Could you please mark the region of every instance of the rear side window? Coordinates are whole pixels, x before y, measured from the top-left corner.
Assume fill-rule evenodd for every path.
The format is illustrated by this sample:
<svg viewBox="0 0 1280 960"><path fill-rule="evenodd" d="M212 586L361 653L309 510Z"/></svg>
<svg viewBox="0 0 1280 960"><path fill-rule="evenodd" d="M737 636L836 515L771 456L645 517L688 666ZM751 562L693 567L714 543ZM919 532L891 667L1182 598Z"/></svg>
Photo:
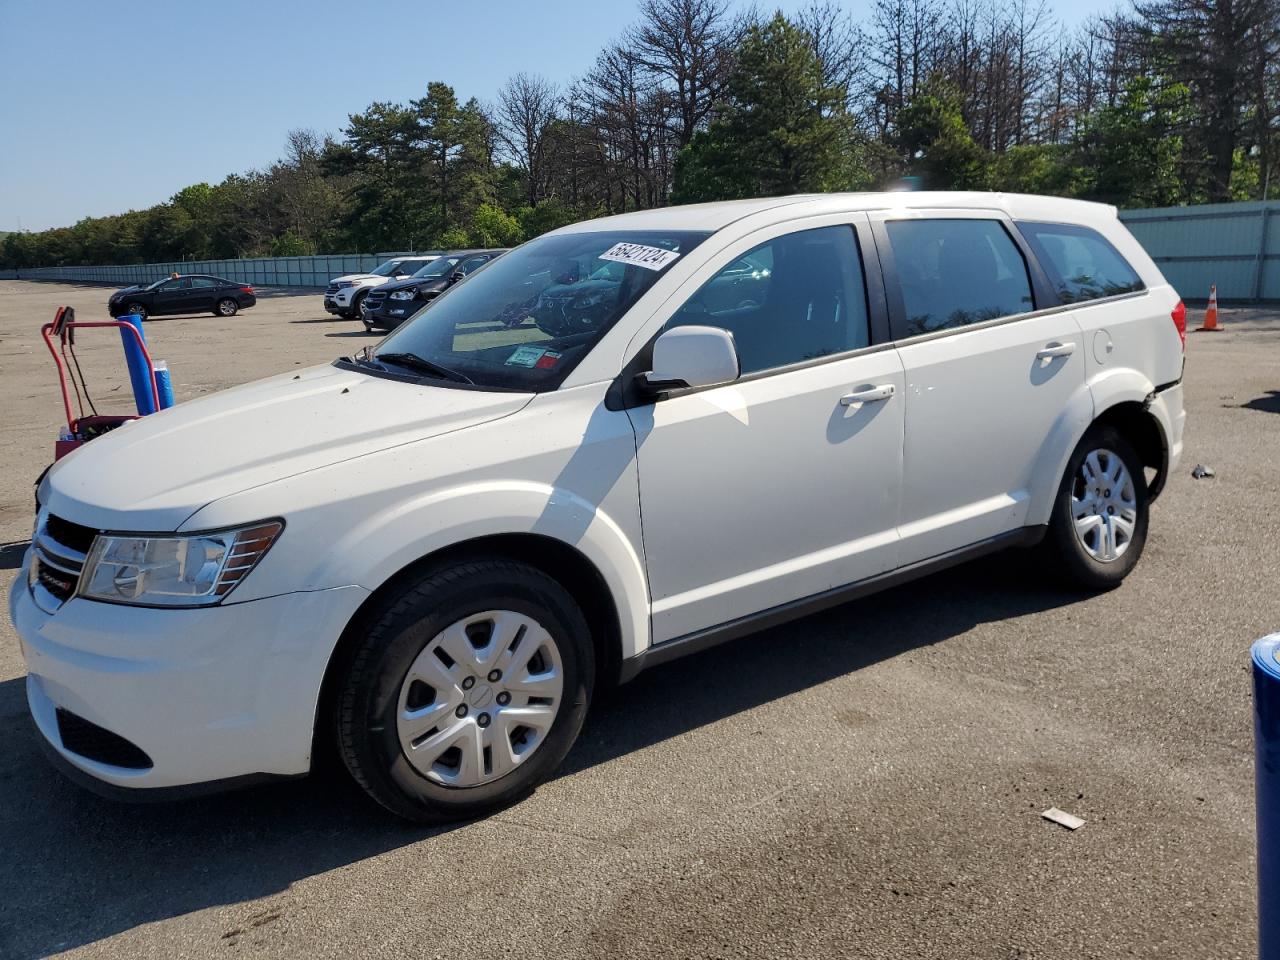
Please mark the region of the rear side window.
<svg viewBox="0 0 1280 960"><path fill-rule="evenodd" d="M1082 226L1039 222L1020 222L1019 227L1046 269L1061 300L1066 303L1076 303L1143 290L1145 286L1132 267L1106 239L1094 230Z"/></svg>
<svg viewBox="0 0 1280 960"><path fill-rule="evenodd" d="M726 329L733 333L744 375L859 349L869 345L868 313L861 259L852 226L829 226L783 235L761 244L716 273L673 316L667 326L706 325Z"/></svg>
<svg viewBox="0 0 1280 960"><path fill-rule="evenodd" d="M885 222L904 305L904 329L894 332L899 339L1032 311L1033 307L1032 291L1026 263L1012 239L999 221L978 219L918 219Z"/></svg>

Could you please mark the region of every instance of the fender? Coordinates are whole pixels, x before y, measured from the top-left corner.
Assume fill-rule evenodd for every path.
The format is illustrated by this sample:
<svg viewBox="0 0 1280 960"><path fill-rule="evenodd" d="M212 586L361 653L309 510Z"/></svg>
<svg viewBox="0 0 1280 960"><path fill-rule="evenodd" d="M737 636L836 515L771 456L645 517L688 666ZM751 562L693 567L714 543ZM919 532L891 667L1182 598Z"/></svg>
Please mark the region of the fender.
<svg viewBox="0 0 1280 960"><path fill-rule="evenodd" d="M1087 383L1082 383L1071 395L1067 403L1046 437L1028 482L1028 487L1031 497L1024 523L1028 526L1038 526L1048 524L1064 470L1072 452L1095 418L1095 401Z"/></svg>
<svg viewBox="0 0 1280 960"><path fill-rule="evenodd" d="M1030 485L1033 496L1028 512L1027 524L1047 524L1069 456L1091 425L1108 411L1120 404L1132 402L1143 405L1160 426L1167 455L1173 431L1165 404L1150 404L1148 399L1154 395L1154 384L1144 375L1133 369L1115 369L1099 372L1074 394L1043 445Z"/></svg>
<svg viewBox="0 0 1280 960"><path fill-rule="evenodd" d="M307 577L310 582L327 583L342 579L342 571L361 570L360 585L373 591L406 567L425 556L481 537L509 534L536 534L555 539L579 551L599 572L611 592L618 613L620 633L620 656L624 659L638 655L649 645L648 588L642 560L623 528L605 510L568 491L545 484L520 481L488 481L435 490L368 517L344 533Z"/></svg>

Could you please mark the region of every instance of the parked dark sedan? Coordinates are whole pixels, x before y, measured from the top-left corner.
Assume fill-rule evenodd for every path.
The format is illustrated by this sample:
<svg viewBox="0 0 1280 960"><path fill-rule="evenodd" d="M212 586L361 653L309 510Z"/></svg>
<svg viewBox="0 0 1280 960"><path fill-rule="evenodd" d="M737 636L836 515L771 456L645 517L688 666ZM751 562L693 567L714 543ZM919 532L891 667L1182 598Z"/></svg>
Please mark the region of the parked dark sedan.
<svg viewBox="0 0 1280 960"><path fill-rule="evenodd" d="M473 250L449 251L420 269L408 279L390 282L374 288L366 295L361 307L361 318L368 331L393 329L415 314L451 286L475 270L504 253L506 249L479 249Z"/></svg>
<svg viewBox="0 0 1280 960"><path fill-rule="evenodd" d="M208 275L187 275L157 281L149 285L127 287L113 294L108 303L110 315L114 317L134 313L144 317L151 316L211 312L215 315L229 317L241 310L256 305L256 294L251 286Z"/></svg>

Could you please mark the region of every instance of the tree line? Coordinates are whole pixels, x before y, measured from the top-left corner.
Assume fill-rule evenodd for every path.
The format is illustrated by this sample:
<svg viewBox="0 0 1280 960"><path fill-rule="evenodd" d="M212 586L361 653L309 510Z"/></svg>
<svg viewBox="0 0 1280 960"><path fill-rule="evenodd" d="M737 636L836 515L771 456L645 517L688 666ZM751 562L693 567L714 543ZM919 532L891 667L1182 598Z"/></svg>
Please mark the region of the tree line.
<svg viewBox="0 0 1280 960"><path fill-rule="evenodd" d="M9 234L0 241L0 267L510 245L575 220L669 204L812 191L879 189L904 182L930 189L987 189L1063 195L1135 207L1267 198L1277 152L1276 123L1280 92L1280 0L1140 0L1066 31L1045 0L876 0L867 18L858 21L833 1L817 0L793 15L734 12L727 0L641 0L636 22L574 80L562 86L524 72L508 79L492 102L460 101L447 82L429 82L420 100L373 103L334 136L298 129L287 135L283 157L270 167L188 187L149 209L83 220L71 227Z"/></svg>

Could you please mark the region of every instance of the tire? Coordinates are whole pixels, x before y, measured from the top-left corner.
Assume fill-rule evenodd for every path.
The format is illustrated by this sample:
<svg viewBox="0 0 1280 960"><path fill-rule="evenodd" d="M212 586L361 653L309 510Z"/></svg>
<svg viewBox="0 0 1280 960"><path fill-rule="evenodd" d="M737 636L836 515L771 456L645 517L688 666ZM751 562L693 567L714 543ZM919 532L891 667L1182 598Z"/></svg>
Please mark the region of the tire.
<svg viewBox="0 0 1280 960"><path fill-rule="evenodd" d="M362 319L362 314L361 309L364 299L367 294L367 290L358 294L353 298L349 317L353 319Z"/></svg>
<svg viewBox="0 0 1280 960"><path fill-rule="evenodd" d="M135 314L145 321L148 315L145 307L139 303L131 303L124 309L124 315Z"/></svg>
<svg viewBox="0 0 1280 960"><path fill-rule="evenodd" d="M372 798L397 816L417 822L442 822L471 818L520 800L554 772L577 738L591 700L595 669L592 639L581 610L562 586L535 568L511 560L475 560L428 572L419 582L387 600L365 620L363 630L349 650L333 701L333 725L338 751L349 772Z"/></svg>
<svg viewBox="0 0 1280 960"><path fill-rule="evenodd" d="M1056 573L1071 586L1101 592L1118 586L1139 561L1144 547L1149 523L1149 499L1143 462L1127 439L1115 428L1101 425L1090 428L1071 455L1054 504L1044 548ZM1085 481L1093 473L1094 481Z"/></svg>
<svg viewBox="0 0 1280 960"><path fill-rule="evenodd" d="M215 314L224 317L232 317L238 312L239 306L237 301L232 298L223 298L217 302L215 309Z"/></svg>

